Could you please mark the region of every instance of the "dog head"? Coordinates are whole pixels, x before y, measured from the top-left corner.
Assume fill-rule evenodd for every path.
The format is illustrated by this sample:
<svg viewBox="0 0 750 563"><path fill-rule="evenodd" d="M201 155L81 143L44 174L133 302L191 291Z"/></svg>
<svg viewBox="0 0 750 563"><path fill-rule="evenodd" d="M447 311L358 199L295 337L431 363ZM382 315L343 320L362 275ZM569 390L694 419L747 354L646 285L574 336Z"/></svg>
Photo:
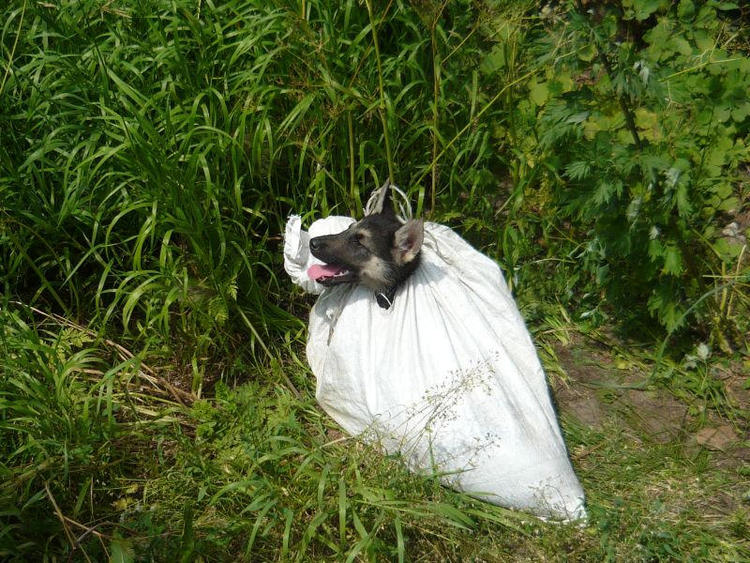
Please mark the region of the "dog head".
<svg viewBox="0 0 750 563"><path fill-rule="evenodd" d="M360 283L372 289L380 296L386 296L389 305L397 287L417 268L424 236L424 221L411 219L402 224L397 217L389 197L384 197L373 212L340 233L312 238L309 244L311 253L326 264L312 266L308 271L309 276L326 287L346 283Z"/></svg>

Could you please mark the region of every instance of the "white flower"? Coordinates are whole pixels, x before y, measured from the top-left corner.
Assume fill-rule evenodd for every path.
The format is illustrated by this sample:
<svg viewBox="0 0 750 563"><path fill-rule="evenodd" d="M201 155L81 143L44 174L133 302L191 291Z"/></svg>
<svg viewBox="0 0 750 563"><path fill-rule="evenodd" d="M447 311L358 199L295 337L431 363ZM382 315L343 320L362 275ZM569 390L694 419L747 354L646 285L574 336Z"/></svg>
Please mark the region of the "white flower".
<svg viewBox="0 0 750 563"><path fill-rule="evenodd" d="M633 67L638 73L644 85L647 85L650 75L650 70L645 61L641 60L635 63Z"/></svg>
<svg viewBox="0 0 750 563"><path fill-rule="evenodd" d="M708 358L710 354L710 350L708 346L704 343L700 343L697 347L696 352L698 358L704 361Z"/></svg>

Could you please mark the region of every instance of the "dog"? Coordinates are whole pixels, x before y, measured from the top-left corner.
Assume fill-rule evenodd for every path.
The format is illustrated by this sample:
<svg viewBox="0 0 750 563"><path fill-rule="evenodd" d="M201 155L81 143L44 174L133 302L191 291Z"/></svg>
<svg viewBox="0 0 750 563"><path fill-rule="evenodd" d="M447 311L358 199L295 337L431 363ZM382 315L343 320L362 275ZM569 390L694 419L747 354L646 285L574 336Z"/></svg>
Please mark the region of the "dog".
<svg viewBox="0 0 750 563"><path fill-rule="evenodd" d="M382 308L387 309L391 306L397 289L419 266L424 235L424 222L420 219L410 219L403 223L397 217L390 199L390 189L383 189L382 194L371 213L341 233L315 237L310 240L309 245L311 253L326 264L310 266L308 276L327 287L348 283L359 283L373 290L378 304Z"/></svg>

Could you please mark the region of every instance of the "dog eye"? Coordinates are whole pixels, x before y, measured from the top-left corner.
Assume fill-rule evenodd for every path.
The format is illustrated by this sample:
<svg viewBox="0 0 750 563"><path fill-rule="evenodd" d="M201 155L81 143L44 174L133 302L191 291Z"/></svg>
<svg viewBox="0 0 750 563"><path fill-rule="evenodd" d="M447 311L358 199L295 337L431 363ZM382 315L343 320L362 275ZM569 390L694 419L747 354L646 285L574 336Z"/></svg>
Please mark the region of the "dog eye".
<svg viewBox="0 0 750 563"><path fill-rule="evenodd" d="M356 244L360 246L364 246L362 244L363 236L361 233L357 233L350 237L350 242Z"/></svg>

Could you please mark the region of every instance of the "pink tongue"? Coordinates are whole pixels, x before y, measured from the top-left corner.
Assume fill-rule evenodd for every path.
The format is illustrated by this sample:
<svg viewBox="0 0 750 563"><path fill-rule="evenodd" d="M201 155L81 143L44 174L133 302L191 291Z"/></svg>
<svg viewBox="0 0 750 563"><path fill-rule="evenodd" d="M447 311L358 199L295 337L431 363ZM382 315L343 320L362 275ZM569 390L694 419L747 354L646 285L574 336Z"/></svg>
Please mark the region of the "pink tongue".
<svg viewBox="0 0 750 563"><path fill-rule="evenodd" d="M324 264L315 264L310 267L307 272L309 279L317 280L323 277L331 277L335 275L343 270L343 268L336 266Z"/></svg>

